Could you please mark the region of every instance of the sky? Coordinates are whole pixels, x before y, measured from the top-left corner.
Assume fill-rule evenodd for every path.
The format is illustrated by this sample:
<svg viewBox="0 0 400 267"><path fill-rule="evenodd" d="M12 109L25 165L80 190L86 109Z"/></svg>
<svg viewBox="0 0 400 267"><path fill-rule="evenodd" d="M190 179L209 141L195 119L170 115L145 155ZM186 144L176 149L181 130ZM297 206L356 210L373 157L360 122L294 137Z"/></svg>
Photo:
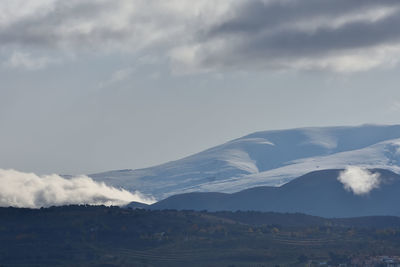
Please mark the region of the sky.
<svg viewBox="0 0 400 267"><path fill-rule="evenodd" d="M0 5L0 168L45 174L87 174L109 170L142 168L177 159L256 131L313 126L357 125L366 123L389 124L400 123L400 92L398 88L400 65L400 2L396 0L222 0L218 1L210 0L1 0Z"/></svg>

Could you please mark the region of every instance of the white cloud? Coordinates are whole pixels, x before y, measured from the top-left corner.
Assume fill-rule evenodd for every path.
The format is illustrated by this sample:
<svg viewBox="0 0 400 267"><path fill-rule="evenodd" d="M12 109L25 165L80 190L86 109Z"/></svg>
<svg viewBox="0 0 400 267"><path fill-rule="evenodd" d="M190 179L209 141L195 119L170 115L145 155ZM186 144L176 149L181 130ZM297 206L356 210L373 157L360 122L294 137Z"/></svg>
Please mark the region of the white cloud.
<svg viewBox="0 0 400 267"><path fill-rule="evenodd" d="M338 179L343 185L345 189L352 192L357 195L363 195L367 194L374 189L378 188L380 184L380 173L372 173L366 169L356 166L348 166L345 170L340 173Z"/></svg>
<svg viewBox="0 0 400 267"><path fill-rule="evenodd" d="M43 207L72 204L113 205L123 205L135 201L149 204L155 202L151 197L147 197L138 192L129 192L125 190L108 186L103 183L99 183L86 176L80 176L67 179L55 174L51 175L39 176L32 173L25 173L13 170L8 170L0 169L0 206L5 207L11 206L18 207L38 208Z"/></svg>

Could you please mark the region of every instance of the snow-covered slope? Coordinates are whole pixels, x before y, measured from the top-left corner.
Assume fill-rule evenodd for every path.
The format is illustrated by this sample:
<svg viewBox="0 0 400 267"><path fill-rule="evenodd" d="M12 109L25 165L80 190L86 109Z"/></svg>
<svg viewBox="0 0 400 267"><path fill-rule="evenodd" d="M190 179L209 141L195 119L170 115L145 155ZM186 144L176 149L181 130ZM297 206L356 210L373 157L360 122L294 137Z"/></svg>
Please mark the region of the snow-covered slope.
<svg viewBox="0 0 400 267"><path fill-rule="evenodd" d="M348 165L357 165L372 168L384 168L400 173L400 125L388 126L364 125L356 127L339 127L307 128L273 131L258 132L226 143L180 160L145 169L113 171L90 175L93 179L130 190L137 190L160 199L179 193L198 191L226 192L230 193L257 186L278 186L284 184L297 177L314 170L343 168Z"/></svg>

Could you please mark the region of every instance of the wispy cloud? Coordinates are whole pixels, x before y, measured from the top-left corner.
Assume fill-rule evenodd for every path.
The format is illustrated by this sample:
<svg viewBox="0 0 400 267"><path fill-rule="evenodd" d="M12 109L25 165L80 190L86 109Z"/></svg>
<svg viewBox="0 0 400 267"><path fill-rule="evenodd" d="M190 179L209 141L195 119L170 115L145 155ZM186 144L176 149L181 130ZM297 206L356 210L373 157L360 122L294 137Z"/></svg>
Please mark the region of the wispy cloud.
<svg viewBox="0 0 400 267"><path fill-rule="evenodd" d="M8 60L3 63L5 67L15 69L36 70L42 69L47 67L48 65L56 62L56 61L48 57L35 57L30 54L26 52L24 52L14 51L8 59Z"/></svg>
<svg viewBox="0 0 400 267"><path fill-rule="evenodd" d="M68 179L57 175L51 175L41 176L31 173L25 173L12 170L8 170L0 169L0 206L5 207L11 206L18 207L38 208L43 207L72 204L113 205L123 205L133 201L145 203L151 203L155 201L151 198L145 196L138 192L129 192L125 190L108 186L103 183L99 183L86 176L73 177Z"/></svg>
<svg viewBox="0 0 400 267"><path fill-rule="evenodd" d="M389 108L389 111L392 112L396 112L400 111L400 101L396 100L398 101L394 101Z"/></svg>
<svg viewBox="0 0 400 267"><path fill-rule="evenodd" d="M135 70L135 68L131 67L127 67L125 68L119 69L113 72L110 77L106 80L101 82L99 85L101 88L120 83L127 80L134 74Z"/></svg>

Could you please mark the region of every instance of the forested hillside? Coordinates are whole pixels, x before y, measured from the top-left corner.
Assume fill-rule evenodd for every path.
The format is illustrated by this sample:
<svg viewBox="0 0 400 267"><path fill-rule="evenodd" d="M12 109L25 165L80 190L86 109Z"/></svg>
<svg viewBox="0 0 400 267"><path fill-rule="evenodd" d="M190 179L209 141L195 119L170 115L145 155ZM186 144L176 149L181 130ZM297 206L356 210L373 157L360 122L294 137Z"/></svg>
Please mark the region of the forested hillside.
<svg viewBox="0 0 400 267"><path fill-rule="evenodd" d="M263 213L259 212L221 212L215 213L167 210L162 211L136 210L99 206L65 206L38 210L7 208L0 208L0 266L26 265L53 266L59 265L93 266L185 266L189 263L193 266L238 266L288 264L301 265L305 262L330 262L334 264L349 262L355 257L379 255L400 255L400 217L372 217L349 219L328 219L300 214Z"/></svg>

